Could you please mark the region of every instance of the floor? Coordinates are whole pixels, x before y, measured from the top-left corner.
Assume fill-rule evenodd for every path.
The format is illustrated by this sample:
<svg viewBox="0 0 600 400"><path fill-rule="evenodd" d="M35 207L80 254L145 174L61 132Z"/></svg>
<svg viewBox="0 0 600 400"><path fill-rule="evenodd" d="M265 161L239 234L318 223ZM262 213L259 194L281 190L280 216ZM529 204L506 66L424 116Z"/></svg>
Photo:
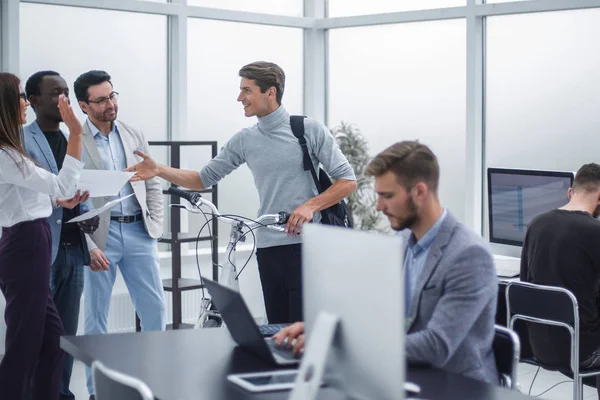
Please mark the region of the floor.
<svg viewBox="0 0 600 400"><path fill-rule="evenodd" d="M572 394L573 388L572 381L567 377L558 372L546 371L541 368L535 380L531 392L532 396L539 396L538 398L549 400L563 400L572 399ZM531 383L538 368L531 365L520 363L518 367L518 376L517 380L520 391L527 394L529 390ZM595 388L584 386L584 399L599 399ZM550 388L558 383L558 385L551 389ZM546 390L549 390L540 396Z"/></svg>
<svg viewBox="0 0 600 400"><path fill-rule="evenodd" d="M533 396L538 395L559 382L567 381L566 383L562 383L537 398L548 400L566 400L572 398L572 385L571 381L560 373L541 370L535 380L531 393ZM87 400L88 398L85 382L85 372L84 365L80 362L76 361L74 367L72 379L71 389L75 395L77 400ZM527 393L530 385L533 379L537 368L527 364L519 364L518 377L518 383L522 392ZM584 386L584 399L598 399L597 393L595 389Z"/></svg>

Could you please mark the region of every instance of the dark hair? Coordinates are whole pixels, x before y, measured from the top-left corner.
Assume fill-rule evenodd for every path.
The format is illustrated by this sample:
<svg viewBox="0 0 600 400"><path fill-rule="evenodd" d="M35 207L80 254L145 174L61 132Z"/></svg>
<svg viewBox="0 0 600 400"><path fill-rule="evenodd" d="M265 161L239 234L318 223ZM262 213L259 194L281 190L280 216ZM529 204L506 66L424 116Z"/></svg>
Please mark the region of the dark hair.
<svg viewBox="0 0 600 400"><path fill-rule="evenodd" d="M23 138L20 95L19 88L20 80L15 74L0 72L0 150L5 151L14 158L13 154L7 150L15 151L24 157L29 158L24 148L23 142ZM15 162L21 167L20 160L15 159Z"/></svg>
<svg viewBox="0 0 600 400"><path fill-rule="evenodd" d="M107 72L99 70L92 70L82 74L78 77L74 83L74 89L75 95L77 100L87 102L89 99L89 95L88 91L89 87L94 86L100 84L104 82L109 82L112 87L111 76Z"/></svg>
<svg viewBox="0 0 600 400"><path fill-rule="evenodd" d="M261 93L265 93L270 87L276 87L276 100L279 105L281 105L282 98L285 86L285 73L279 66L270 62L258 61L246 65L239 70L239 76L248 79L254 80L259 88L260 86Z"/></svg>
<svg viewBox="0 0 600 400"><path fill-rule="evenodd" d="M366 172L367 176L380 176L389 171L395 174L399 182L408 190L420 181L424 181L433 193L437 193L440 173L439 166L437 158L430 148L416 141L403 141L395 144L382 151L368 164Z"/></svg>
<svg viewBox="0 0 600 400"><path fill-rule="evenodd" d="M60 74L54 71L50 70L45 70L37 72L30 76L25 85L25 90L27 98L33 95L40 95L40 90L41 82L45 76L60 76Z"/></svg>
<svg viewBox="0 0 600 400"><path fill-rule="evenodd" d="M600 189L600 165L593 163L589 163L582 166L577 172L572 187L574 191L582 190L586 192L592 192L596 191Z"/></svg>

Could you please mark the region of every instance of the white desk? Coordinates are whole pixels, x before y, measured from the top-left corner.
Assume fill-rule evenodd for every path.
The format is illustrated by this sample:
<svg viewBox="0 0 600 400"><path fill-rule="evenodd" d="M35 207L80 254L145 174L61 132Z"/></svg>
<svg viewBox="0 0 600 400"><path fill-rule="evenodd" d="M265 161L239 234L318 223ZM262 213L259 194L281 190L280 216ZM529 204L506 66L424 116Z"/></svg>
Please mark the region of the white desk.
<svg viewBox="0 0 600 400"><path fill-rule="evenodd" d="M496 266L497 271L497 275L500 277L502 275L506 276L511 275L518 275L520 270L520 258L507 256L499 255L494 254L494 262ZM511 271L511 274L507 273Z"/></svg>

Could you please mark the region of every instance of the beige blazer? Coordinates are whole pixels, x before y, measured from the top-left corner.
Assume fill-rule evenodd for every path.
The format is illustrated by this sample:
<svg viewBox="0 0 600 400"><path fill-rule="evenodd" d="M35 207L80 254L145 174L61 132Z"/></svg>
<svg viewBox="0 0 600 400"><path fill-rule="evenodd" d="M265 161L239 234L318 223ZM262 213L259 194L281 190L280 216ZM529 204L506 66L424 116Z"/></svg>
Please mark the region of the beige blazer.
<svg viewBox="0 0 600 400"><path fill-rule="evenodd" d="M153 178L146 181L132 182L133 190L142 210L145 227L150 237L157 239L163 235L163 194L158 178ZM128 168L142 160L140 157L134 154L134 150L139 149L148 154L149 146L141 130L117 120L119 132L124 148ZM85 163L85 169L105 169L88 123L83 123L83 132L82 159ZM91 235L86 235L87 244L90 251L95 248L100 248L103 252L106 247L109 230L111 209L100 214L100 221L98 229ZM110 201L110 197L91 198L94 208L100 208Z"/></svg>

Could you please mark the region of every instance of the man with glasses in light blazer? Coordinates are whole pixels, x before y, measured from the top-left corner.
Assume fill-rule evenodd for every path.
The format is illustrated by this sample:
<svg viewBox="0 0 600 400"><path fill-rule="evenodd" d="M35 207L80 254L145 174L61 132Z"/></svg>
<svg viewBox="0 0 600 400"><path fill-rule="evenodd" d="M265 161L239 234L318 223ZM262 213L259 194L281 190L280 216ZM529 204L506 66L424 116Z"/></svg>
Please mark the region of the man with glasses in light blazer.
<svg viewBox="0 0 600 400"><path fill-rule="evenodd" d="M90 251L91 265L85 272L84 305L85 318L84 331L85 335L107 333L107 321L112 290L116 276L116 268L118 264L144 331L165 330L165 314L164 293L160 277L157 240L162 234L163 212L163 196L158 177L147 181L128 183L119 191L118 198L134 195L101 214L99 227L95 233L87 236L87 244ZM141 160L133 152L138 149L148 152L149 147L141 130L117 120L119 94L113 88L110 75L106 72L93 70L80 75L74 83L74 89L79 105L88 118L83 125L83 151L82 158L85 162L85 168L121 171ZM93 208L100 208L115 197L92 198ZM90 369L86 367L87 383L90 399L95 399Z"/></svg>

